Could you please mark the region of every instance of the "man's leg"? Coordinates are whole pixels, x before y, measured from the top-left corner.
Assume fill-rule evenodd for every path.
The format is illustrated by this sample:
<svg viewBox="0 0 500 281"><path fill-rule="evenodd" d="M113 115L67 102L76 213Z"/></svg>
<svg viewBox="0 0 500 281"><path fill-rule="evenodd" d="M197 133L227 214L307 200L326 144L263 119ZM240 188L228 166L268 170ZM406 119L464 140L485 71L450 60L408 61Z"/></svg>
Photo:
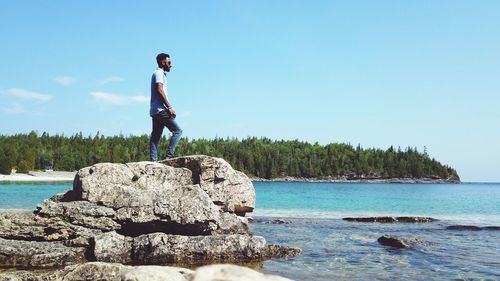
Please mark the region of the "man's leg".
<svg viewBox="0 0 500 281"><path fill-rule="evenodd" d="M162 134L164 126L164 122L162 122L162 118L159 114L152 116L152 131L150 139L150 155L151 161L158 161L158 151L157 153L158 144Z"/></svg>
<svg viewBox="0 0 500 281"><path fill-rule="evenodd" d="M175 118L169 118L166 123L165 125L172 133L172 137L171 135L169 146L167 150L166 158L170 158L174 157L175 153L175 150L178 143L182 134L182 131L180 127L175 120Z"/></svg>

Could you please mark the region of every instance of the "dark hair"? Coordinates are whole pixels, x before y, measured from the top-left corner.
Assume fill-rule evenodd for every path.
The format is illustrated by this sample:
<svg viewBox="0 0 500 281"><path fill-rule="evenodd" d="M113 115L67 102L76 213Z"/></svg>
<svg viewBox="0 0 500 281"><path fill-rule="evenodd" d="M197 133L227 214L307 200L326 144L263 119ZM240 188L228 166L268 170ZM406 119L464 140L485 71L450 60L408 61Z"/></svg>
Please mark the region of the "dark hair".
<svg viewBox="0 0 500 281"><path fill-rule="evenodd" d="M156 58L157 63L160 67L162 61L166 59L166 58L170 58L169 54L163 53L161 53L157 55Z"/></svg>

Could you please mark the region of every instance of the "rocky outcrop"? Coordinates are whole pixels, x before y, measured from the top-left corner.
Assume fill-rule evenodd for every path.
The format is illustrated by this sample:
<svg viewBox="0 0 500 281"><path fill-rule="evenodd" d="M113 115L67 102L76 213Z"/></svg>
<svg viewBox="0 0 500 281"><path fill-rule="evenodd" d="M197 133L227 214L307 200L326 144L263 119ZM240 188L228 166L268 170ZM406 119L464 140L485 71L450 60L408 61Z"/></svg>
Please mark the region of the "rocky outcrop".
<svg viewBox="0 0 500 281"><path fill-rule="evenodd" d="M225 261L230 262L256 261L300 254L300 250L277 245L266 245L265 238L251 235L244 215L255 207L255 192L249 179L242 173L234 170L222 159L198 155L167 160L161 163L141 162L124 164L102 163L81 169L75 176L72 190L42 202L34 213L22 212L0 212L0 267L29 268L48 268L91 261L102 261L114 263L133 264L209 263Z"/></svg>
<svg viewBox="0 0 500 281"><path fill-rule="evenodd" d="M47 268L58 267L71 264L81 263L86 261L85 254L86 249L82 247L68 247L59 242L42 242L15 240L8 240L0 238L0 263L1 267L23 268Z"/></svg>
<svg viewBox="0 0 500 281"><path fill-rule="evenodd" d="M120 281L218 281L222 280L229 281L241 280L264 281L290 281L290 279L277 276L263 274L249 268L235 265L225 264L209 265L200 267L194 271L185 268L165 266L128 266L116 263L91 262L78 265L67 266L63 269L51 272L36 272L20 271L8 273L0 273L0 280L17 281L44 281L48 280L55 281L99 280Z"/></svg>
<svg viewBox="0 0 500 281"><path fill-rule="evenodd" d="M343 218L343 220L353 222L367 222L388 223L427 223L436 221L438 220L433 218L427 217L393 217L386 216L382 217L361 217L357 218L355 217L351 217Z"/></svg>

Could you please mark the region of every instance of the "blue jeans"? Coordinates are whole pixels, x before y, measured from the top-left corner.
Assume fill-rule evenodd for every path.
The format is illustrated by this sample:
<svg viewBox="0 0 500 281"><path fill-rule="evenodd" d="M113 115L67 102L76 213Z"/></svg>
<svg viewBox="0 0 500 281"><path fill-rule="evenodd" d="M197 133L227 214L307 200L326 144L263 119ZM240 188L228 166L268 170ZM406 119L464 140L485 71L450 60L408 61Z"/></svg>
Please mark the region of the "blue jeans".
<svg viewBox="0 0 500 281"><path fill-rule="evenodd" d="M182 134L182 130L181 129L175 120L175 117L172 117L169 113L165 111L161 111L161 112L152 116L152 127L153 127L150 140L150 153L151 161L158 161L158 152L157 150L159 141L162 135L164 127L167 127L172 134L168 148L166 152L166 158L172 158L175 153L175 149L179 141Z"/></svg>

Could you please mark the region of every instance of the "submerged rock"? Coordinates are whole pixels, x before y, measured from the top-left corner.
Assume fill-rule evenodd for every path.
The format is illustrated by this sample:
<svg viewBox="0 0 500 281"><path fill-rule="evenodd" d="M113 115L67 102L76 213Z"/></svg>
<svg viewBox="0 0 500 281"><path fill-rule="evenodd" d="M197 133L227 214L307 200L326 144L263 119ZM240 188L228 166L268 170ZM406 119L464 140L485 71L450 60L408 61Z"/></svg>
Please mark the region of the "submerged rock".
<svg viewBox="0 0 500 281"><path fill-rule="evenodd" d="M408 248L409 246L407 243L399 238L384 235L384 236L378 238L377 240L381 245L388 246L396 248Z"/></svg>
<svg viewBox="0 0 500 281"><path fill-rule="evenodd" d="M382 245L400 249L403 248L409 248L415 246L424 246L428 244L428 242L423 241L413 238L405 238L394 236L389 235L385 235L380 237L376 240Z"/></svg>
<svg viewBox="0 0 500 281"><path fill-rule="evenodd" d="M471 231L490 230L496 230L496 231L500 230L500 226L489 226L481 227L469 225L454 225L446 227L447 230L452 230L467 231Z"/></svg>
<svg viewBox="0 0 500 281"><path fill-rule="evenodd" d="M281 219L275 219L270 221L265 221L264 224L290 224L293 222Z"/></svg>
<svg viewBox="0 0 500 281"><path fill-rule="evenodd" d="M368 222L389 223L427 223L436 221L438 220L433 218L427 217L397 217L384 216L380 217L361 217L357 218L353 217L347 217L342 219L346 221L357 222Z"/></svg>
<svg viewBox="0 0 500 281"><path fill-rule="evenodd" d="M76 175L72 190L42 202L34 213L0 212L0 267L29 268L48 268L93 261L117 262L127 264L208 263L219 261L238 262L256 261L278 257L285 257L300 254L300 249L266 244L265 238L251 235L244 215L255 207L255 193L252 183L243 173L236 171L223 159L198 155L167 160L161 163L151 162L141 162L124 164L102 163L81 169Z"/></svg>

